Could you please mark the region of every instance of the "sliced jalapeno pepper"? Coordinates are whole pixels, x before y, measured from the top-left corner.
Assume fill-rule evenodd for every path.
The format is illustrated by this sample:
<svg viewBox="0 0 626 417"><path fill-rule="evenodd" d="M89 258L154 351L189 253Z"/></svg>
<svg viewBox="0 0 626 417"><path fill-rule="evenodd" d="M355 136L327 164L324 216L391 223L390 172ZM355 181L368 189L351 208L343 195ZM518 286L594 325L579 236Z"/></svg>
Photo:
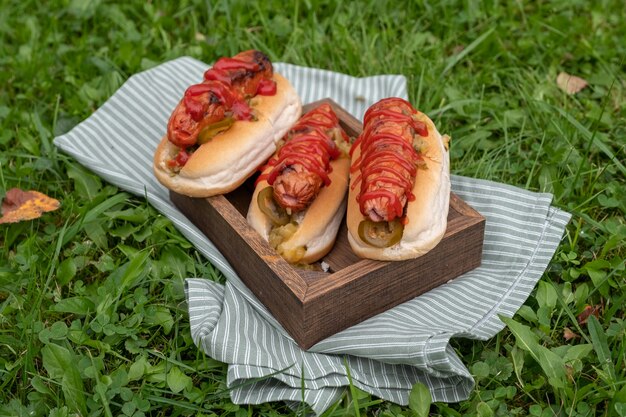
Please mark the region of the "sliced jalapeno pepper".
<svg viewBox="0 0 626 417"><path fill-rule="evenodd" d="M383 221L381 222L374 222L368 219L361 222L358 229L359 237L365 242L375 247L382 248L393 246L401 240L404 227L400 220L396 219L390 222Z"/></svg>
<svg viewBox="0 0 626 417"><path fill-rule="evenodd" d="M226 118L205 127L201 130L198 136L198 144L204 144L206 143L218 134L230 128L234 124L235 119L231 117L226 117Z"/></svg>
<svg viewBox="0 0 626 417"><path fill-rule="evenodd" d="M282 207L275 202L273 195L273 186L268 186L259 192L257 196L257 202L261 211L268 216L271 221L276 225L285 225L290 222L290 217Z"/></svg>

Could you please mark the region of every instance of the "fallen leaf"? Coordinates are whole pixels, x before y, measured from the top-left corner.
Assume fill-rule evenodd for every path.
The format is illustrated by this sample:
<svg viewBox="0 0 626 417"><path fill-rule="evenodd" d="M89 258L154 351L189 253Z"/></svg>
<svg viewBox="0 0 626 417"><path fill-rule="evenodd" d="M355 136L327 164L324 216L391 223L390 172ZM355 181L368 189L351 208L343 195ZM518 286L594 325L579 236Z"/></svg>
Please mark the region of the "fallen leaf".
<svg viewBox="0 0 626 417"><path fill-rule="evenodd" d="M575 338L579 338L580 336L567 327L565 327L563 332L563 336L566 341L568 341Z"/></svg>
<svg viewBox="0 0 626 417"><path fill-rule="evenodd" d="M0 224L7 223L12 223L39 218L43 213L55 210L61 206L58 200L51 198L44 194L36 191L25 191L15 188L8 190L1 206L2 216L0 219Z"/></svg>
<svg viewBox="0 0 626 417"><path fill-rule="evenodd" d="M589 317L589 316L593 315L597 318L599 318L600 312L600 306L594 306L586 305L582 312L577 316L578 323L581 325L586 324Z"/></svg>
<svg viewBox="0 0 626 417"><path fill-rule="evenodd" d="M562 72L560 72L557 77L556 82L558 87L562 90L569 94L573 94L577 93L587 86L588 86L588 82L582 78Z"/></svg>

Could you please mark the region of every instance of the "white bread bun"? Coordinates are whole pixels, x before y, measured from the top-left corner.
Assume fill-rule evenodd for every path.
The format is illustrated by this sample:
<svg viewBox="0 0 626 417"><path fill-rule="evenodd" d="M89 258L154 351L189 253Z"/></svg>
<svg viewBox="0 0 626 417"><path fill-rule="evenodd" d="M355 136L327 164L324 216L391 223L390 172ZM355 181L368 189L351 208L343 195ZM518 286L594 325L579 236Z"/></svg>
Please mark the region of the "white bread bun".
<svg viewBox="0 0 626 417"><path fill-rule="evenodd" d="M432 121L424 113L418 112L415 116L418 120L426 124L428 131L428 137L421 137L423 143L420 154L423 159L424 164L418 168L412 192L416 197L414 201L407 201L406 216L408 222L404 227L401 240L397 244L384 248L374 247L360 239L358 231L359 225L366 218L362 215L357 198L361 191L360 170L351 173L351 180L347 212L348 239L352 249L356 254L362 257L377 260L404 260L418 257L426 253L435 247L443 237L446 231L450 192L449 155L447 147L449 138L440 134ZM360 145L353 150L352 161L358 160L361 152Z"/></svg>
<svg viewBox="0 0 626 417"><path fill-rule="evenodd" d="M310 206L297 217L298 225L294 234L279 245L277 251L291 263L297 263L310 264L320 259L328 253L334 244L338 230L346 210L346 205L350 160L347 156L343 156L330 162L333 171L328 175L331 181L330 185L321 188L319 193ZM259 192L269 186L266 179L258 182L254 191L247 215L247 221L265 240L269 240L272 223L259 207L257 201ZM271 171L272 167L267 167L263 173ZM298 250L305 247L304 255Z"/></svg>
<svg viewBox="0 0 626 417"><path fill-rule="evenodd" d="M174 173L168 165L168 161L175 157L180 148L169 141L165 135L155 151L153 170L157 178L163 185L177 193L193 197L207 197L232 191L244 182L262 164L275 152L277 143L301 115L302 107L299 96L286 78L275 72L273 78L277 85L276 94L272 96L258 95L251 100L250 104L257 117L257 121L248 121L238 120L227 130L215 136L208 142L198 147L178 173Z"/></svg>

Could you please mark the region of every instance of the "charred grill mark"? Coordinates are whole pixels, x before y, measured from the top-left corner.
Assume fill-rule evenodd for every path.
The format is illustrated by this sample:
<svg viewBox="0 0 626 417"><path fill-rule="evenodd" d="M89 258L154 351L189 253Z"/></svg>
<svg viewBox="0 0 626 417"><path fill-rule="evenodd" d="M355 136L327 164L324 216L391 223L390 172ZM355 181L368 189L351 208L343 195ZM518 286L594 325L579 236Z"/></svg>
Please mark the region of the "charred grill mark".
<svg viewBox="0 0 626 417"><path fill-rule="evenodd" d="M254 63L258 66L256 70L250 70L245 68L241 68L233 70L228 74L232 85L239 85L256 76L261 73L265 73L267 71L273 72L272 64L267 55L260 51L255 50L253 51L248 51L238 54L234 58Z"/></svg>
<svg viewBox="0 0 626 417"><path fill-rule="evenodd" d="M221 103L220 98L214 93L212 91L209 95L209 103L212 104L217 105Z"/></svg>
<svg viewBox="0 0 626 417"><path fill-rule="evenodd" d="M256 50L255 49L252 53L252 60L258 64L260 68L261 71L266 71L264 70L268 69L272 70L272 64L270 60L267 55L260 51Z"/></svg>

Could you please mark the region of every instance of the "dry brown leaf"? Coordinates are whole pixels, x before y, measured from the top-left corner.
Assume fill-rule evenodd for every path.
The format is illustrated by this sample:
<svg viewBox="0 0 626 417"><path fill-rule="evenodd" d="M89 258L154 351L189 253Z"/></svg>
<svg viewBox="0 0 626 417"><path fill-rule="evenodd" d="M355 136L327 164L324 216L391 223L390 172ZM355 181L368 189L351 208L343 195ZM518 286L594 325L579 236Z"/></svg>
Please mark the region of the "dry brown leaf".
<svg viewBox="0 0 626 417"><path fill-rule="evenodd" d="M2 216L0 219L0 224L7 223L12 223L39 218L43 213L55 210L61 206L58 200L51 198L44 194L36 191L24 191L17 188L8 190L1 206L2 212Z"/></svg>
<svg viewBox="0 0 626 417"><path fill-rule="evenodd" d="M559 88L569 94L573 94L577 93L587 86L588 86L588 82L585 79L562 72L557 75L556 82Z"/></svg>
<svg viewBox="0 0 626 417"><path fill-rule="evenodd" d="M586 305L583 310L577 317L578 322L581 326L582 325L586 324L589 317L589 316L593 315L597 318L599 318L601 306L594 306Z"/></svg>
<svg viewBox="0 0 626 417"><path fill-rule="evenodd" d="M580 336L567 327L565 327L563 332L563 336L566 341L568 341L575 338L579 338Z"/></svg>

